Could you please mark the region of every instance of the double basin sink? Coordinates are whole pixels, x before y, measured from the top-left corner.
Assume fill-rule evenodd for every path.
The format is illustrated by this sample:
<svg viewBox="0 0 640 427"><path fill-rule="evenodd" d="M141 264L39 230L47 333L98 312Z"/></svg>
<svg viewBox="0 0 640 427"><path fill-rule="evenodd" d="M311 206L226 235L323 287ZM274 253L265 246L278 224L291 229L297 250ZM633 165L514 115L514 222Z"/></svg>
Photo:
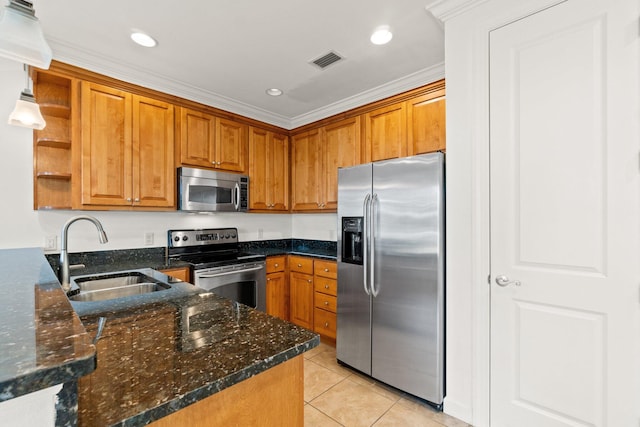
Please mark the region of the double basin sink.
<svg viewBox="0 0 640 427"><path fill-rule="evenodd" d="M140 271L123 271L119 272L71 277L71 290L67 293L71 301L84 302L102 301L156 292L171 289L171 285L158 279L148 275Z"/></svg>

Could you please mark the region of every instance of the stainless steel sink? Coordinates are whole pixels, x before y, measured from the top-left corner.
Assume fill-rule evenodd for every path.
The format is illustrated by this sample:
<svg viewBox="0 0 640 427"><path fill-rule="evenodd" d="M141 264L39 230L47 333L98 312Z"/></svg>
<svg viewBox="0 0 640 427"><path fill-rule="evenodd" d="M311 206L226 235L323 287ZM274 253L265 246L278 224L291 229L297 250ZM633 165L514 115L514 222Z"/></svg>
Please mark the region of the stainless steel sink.
<svg viewBox="0 0 640 427"><path fill-rule="evenodd" d="M71 285L72 291L69 297L71 301L101 301L155 292L170 289L171 286L143 273L136 271L122 272L72 278Z"/></svg>

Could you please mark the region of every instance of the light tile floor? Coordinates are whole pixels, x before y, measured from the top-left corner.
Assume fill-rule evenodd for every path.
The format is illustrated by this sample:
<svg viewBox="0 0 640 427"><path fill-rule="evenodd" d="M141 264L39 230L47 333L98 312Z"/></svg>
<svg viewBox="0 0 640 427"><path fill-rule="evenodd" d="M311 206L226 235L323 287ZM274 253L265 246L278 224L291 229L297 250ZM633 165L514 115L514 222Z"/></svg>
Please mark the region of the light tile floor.
<svg viewBox="0 0 640 427"><path fill-rule="evenodd" d="M340 365L336 361L335 347L322 343L317 347L305 354L304 377L305 385L304 396L305 404L304 409L305 427L390 427L394 426L429 427L469 427L469 425L457 419L435 410L414 398Z"/></svg>

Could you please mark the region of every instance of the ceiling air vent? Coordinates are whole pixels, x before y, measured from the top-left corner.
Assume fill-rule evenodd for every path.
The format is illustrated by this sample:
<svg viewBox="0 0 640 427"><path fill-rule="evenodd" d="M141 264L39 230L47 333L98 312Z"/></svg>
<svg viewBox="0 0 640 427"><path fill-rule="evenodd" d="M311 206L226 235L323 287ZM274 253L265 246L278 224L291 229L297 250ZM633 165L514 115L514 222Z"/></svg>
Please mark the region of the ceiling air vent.
<svg viewBox="0 0 640 427"><path fill-rule="evenodd" d="M336 63L344 58L332 51L316 59L310 62L321 69L324 69L330 65Z"/></svg>

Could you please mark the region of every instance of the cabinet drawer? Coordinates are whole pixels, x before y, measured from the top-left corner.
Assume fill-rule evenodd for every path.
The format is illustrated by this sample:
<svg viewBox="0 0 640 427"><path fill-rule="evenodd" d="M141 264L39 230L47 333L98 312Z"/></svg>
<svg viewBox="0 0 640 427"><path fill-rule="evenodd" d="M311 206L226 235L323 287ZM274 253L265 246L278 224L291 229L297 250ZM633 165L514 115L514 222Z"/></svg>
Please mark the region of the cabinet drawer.
<svg viewBox="0 0 640 427"><path fill-rule="evenodd" d="M277 272L281 272L285 270L285 256L271 256L266 258L266 272L269 273Z"/></svg>
<svg viewBox="0 0 640 427"><path fill-rule="evenodd" d="M290 272L300 272L306 274L313 274L313 260L312 258L293 256L289 256L289 268Z"/></svg>
<svg viewBox="0 0 640 427"><path fill-rule="evenodd" d="M332 279L321 277L315 277L314 280L315 291L335 296L337 296L337 279Z"/></svg>
<svg viewBox="0 0 640 427"><path fill-rule="evenodd" d="M336 338L336 314L315 307L314 316L314 331L331 338Z"/></svg>
<svg viewBox="0 0 640 427"><path fill-rule="evenodd" d="M325 294L318 292L314 292L314 307L319 308L335 313L337 309L337 297L330 295Z"/></svg>
<svg viewBox="0 0 640 427"><path fill-rule="evenodd" d="M337 262L333 261L316 260L314 264L314 274L317 276L326 277L336 279L337 277Z"/></svg>
<svg viewBox="0 0 640 427"><path fill-rule="evenodd" d="M190 282L190 271L189 267L181 267L183 268L178 268L159 270L160 272L177 279L181 280L185 282Z"/></svg>

